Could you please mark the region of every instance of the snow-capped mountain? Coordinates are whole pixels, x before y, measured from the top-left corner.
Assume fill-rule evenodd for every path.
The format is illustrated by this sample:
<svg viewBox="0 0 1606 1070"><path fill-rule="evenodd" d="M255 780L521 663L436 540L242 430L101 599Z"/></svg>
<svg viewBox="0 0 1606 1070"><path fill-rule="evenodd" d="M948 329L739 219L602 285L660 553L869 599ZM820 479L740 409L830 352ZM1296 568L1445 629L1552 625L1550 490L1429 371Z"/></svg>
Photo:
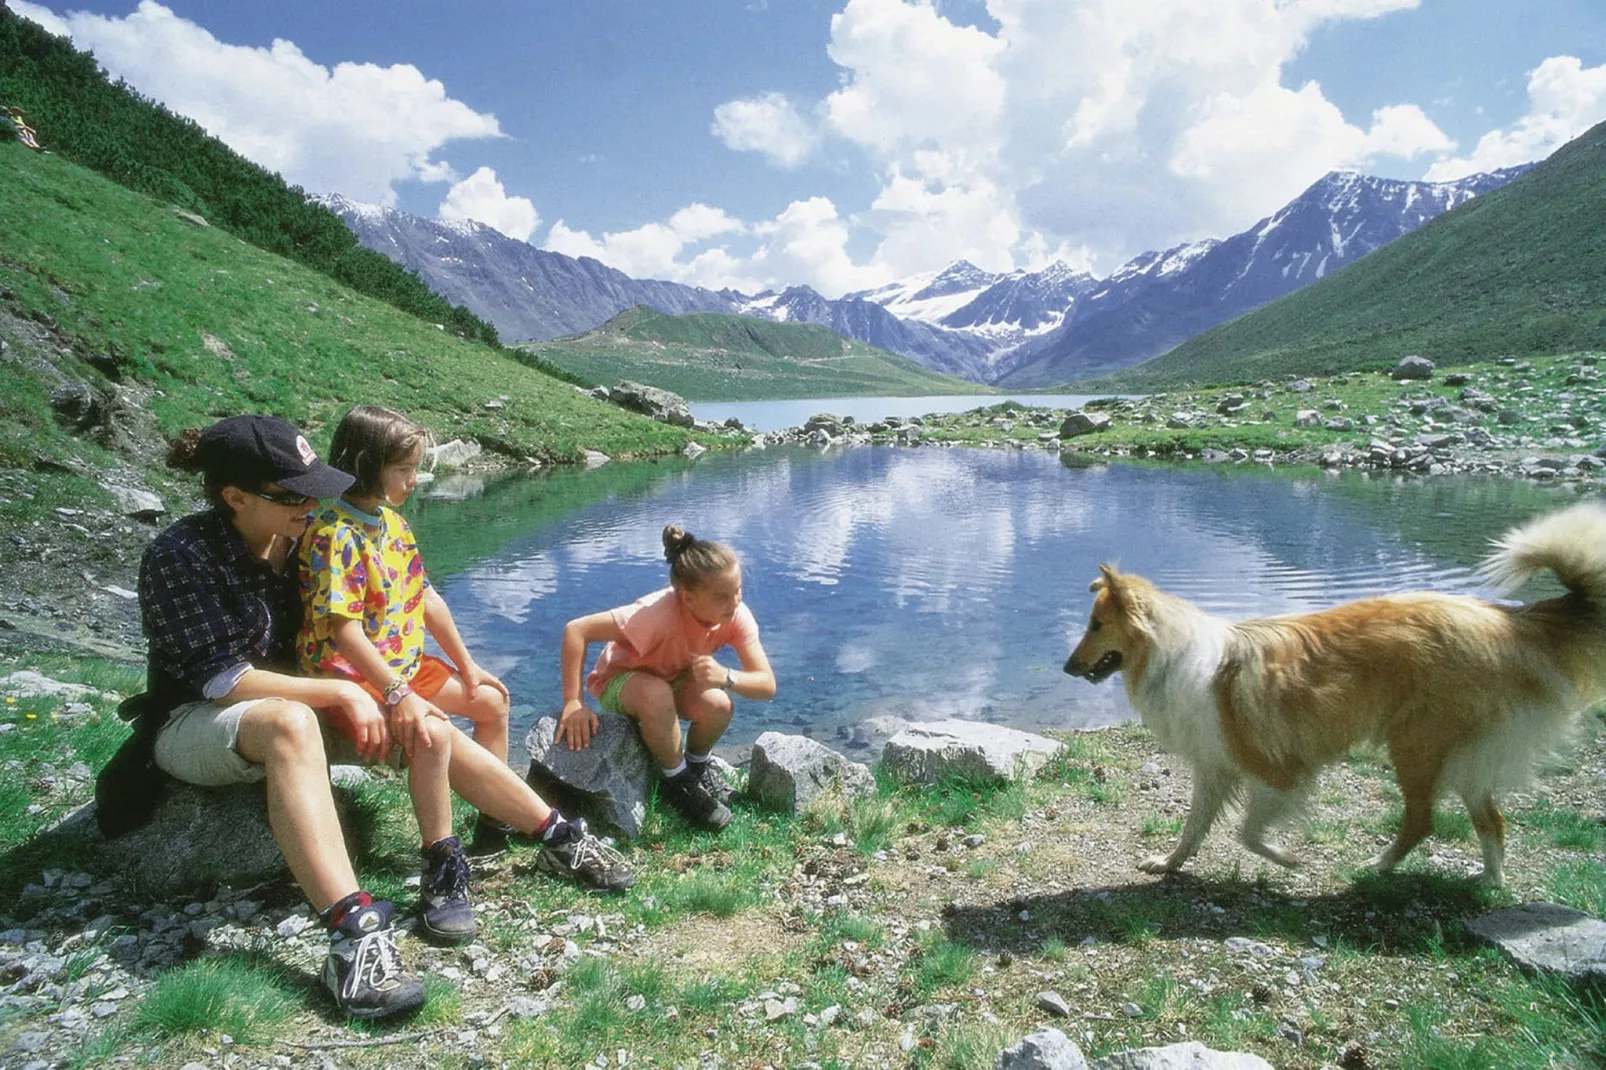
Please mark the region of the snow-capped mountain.
<svg viewBox="0 0 1606 1070"><path fill-rule="evenodd" d="M1003 274L989 273L962 259L939 272L922 273L879 288L847 295L847 299L860 298L874 302L896 315L967 334L983 343L989 352L989 364L1025 340L1056 328L1079 298L1098 283L1094 277L1057 262L1038 272L1015 271Z"/></svg>
<svg viewBox="0 0 1606 1070"><path fill-rule="evenodd" d="M1001 357L994 380L1001 385L1024 387L1052 385L1108 373L1160 354L1200 332L1309 284L1407 233L1478 194L1495 189L1528 170L1520 166L1447 183L1396 181L1346 172L1330 172L1281 209L1244 232L1221 241L1209 240L1137 256L1082 296L1061 326Z"/></svg>
<svg viewBox="0 0 1606 1070"><path fill-rule="evenodd" d="M433 221L335 196L320 199L356 233L361 243L416 271L432 289L490 321L506 341L542 340L592 329L627 308L644 304L667 314L706 311L826 325L842 335L890 350L937 370L1010 387L1048 386L1107 373L1157 355L1198 333L1319 279L1463 202L1520 176L1525 166L1438 184L1379 179L1348 172L1331 172L1273 215L1240 234L1141 254L1101 281L1058 262L1039 272L989 273L962 259L946 268L831 301L805 285L751 295L656 280L637 280L590 258L576 258L540 249L478 224Z"/></svg>

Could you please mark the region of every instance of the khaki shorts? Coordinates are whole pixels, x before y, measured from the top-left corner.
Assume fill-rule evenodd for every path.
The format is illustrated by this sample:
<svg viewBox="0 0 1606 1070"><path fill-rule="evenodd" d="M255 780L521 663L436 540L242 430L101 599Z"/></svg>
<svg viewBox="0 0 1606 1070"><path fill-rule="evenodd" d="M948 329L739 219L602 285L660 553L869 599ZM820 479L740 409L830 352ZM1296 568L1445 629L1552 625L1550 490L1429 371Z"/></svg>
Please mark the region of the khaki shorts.
<svg viewBox="0 0 1606 1070"><path fill-rule="evenodd" d="M155 741L155 760L161 769L180 781L200 786L214 787L258 782L265 778L265 767L247 760L236 750L241 718L257 704L271 699L255 699L223 706L207 701L190 702L175 708ZM330 729L326 720L320 717L326 758L330 764L359 764L361 760L353 744L341 734ZM404 759L402 747L393 746L388 764L400 769Z"/></svg>

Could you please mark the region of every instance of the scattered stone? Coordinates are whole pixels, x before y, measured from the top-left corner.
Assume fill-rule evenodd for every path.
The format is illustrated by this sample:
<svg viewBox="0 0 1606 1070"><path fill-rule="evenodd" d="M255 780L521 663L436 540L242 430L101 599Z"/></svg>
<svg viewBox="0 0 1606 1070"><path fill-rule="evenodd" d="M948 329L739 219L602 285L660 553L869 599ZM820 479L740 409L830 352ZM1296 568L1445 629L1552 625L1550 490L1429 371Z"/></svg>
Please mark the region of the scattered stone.
<svg viewBox="0 0 1606 1070"><path fill-rule="evenodd" d="M1536 972L1559 974L1570 981L1599 981L1606 978L1606 923L1580 911L1554 903L1542 902L1497 910L1466 923L1467 930L1475 936L1498 947L1522 967Z"/></svg>
<svg viewBox="0 0 1606 1070"><path fill-rule="evenodd" d="M1188 1042L1160 1047L1143 1048L1116 1053L1093 1060L1089 1064L1090 1070L1274 1070L1271 1064L1253 1054L1234 1052L1222 1052L1211 1049L1198 1042Z"/></svg>
<svg viewBox="0 0 1606 1070"><path fill-rule="evenodd" d="M1324 421L1320 411L1311 409L1304 409L1296 412L1294 419L1295 426L1311 428L1322 426Z"/></svg>
<svg viewBox="0 0 1606 1070"><path fill-rule="evenodd" d="M1036 1006L1041 1010L1055 1017L1065 1018L1070 1015L1071 1009L1065 998L1055 991L1049 990L1038 993L1036 997Z"/></svg>
<svg viewBox="0 0 1606 1070"><path fill-rule="evenodd" d="M430 458L437 467L448 469L459 469L480 457L483 449L478 442L454 439L448 442L435 446L430 452Z"/></svg>
<svg viewBox="0 0 1606 1070"><path fill-rule="evenodd" d="M685 447L681 451L683 455L690 459L694 459L707 451L707 448L696 442L692 441L687 443Z"/></svg>
<svg viewBox="0 0 1606 1070"><path fill-rule="evenodd" d="M120 515L142 521L155 521L167 513L167 509L161 497L150 491L138 488L115 484L104 487L113 497Z"/></svg>
<svg viewBox="0 0 1606 1070"><path fill-rule="evenodd" d="M1412 355L1402 358L1391 372L1391 377L1397 380L1423 380L1431 378L1435 367L1434 362L1421 356Z"/></svg>
<svg viewBox="0 0 1606 1070"><path fill-rule="evenodd" d="M821 744L805 737L766 731L754 742L749 770L748 793L772 808L790 813L800 812L828 792L837 789L845 799L872 795L875 790L874 778L867 766L851 761Z"/></svg>

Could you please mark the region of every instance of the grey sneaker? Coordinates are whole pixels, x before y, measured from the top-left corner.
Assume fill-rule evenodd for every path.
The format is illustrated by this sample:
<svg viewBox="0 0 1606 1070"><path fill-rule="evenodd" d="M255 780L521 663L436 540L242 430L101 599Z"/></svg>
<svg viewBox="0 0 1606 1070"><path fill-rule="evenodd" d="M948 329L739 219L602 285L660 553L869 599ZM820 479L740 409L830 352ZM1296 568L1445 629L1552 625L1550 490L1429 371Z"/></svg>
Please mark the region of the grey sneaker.
<svg viewBox="0 0 1606 1070"><path fill-rule="evenodd" d="M739 790L727 783L717 770L713 761L699 763L688 761L688 768L698 773L701 785L716 802L727 807L740 796Z"/></svg>
<svg viewBox="0 0 1606 1070"><path fill-rule="evenodd" d="M679 813L691 826L710 831L720 831L732 821L732 814L728 807L715 798L704 785L699 771L689 766L674 777L665 777L660 782L659 797Z"/></svg>
<svg viewBox="0 0 1606 1070"><path fill-rule="evenodd" d="M582 818L568 821L568 834L561 839L557 837L543 842L542 849L536 856L535 864L538 869L573 880L588 888L612 892L625 891L635 885L635 876L626 865L621 855L590 834Z"/></svg>
<svg viewBox="0 0 1606 1070"><path fill-rule="evenodd" d="M322 978L341 1010L354 1018L371 1019L408 1013L418 1010L425 1003L425 989L420 979L404 971L395 942L396 932L391 926L394 906L386 901L377 901L347 915L331 935L331 946L322 971Z"/></svg>
<svg viewBox="0 0 1606 1070"><path fill-rule="evenodd" d="M474 937L477 928L469 895L470 867L460 840L454 836L437 841L424 852L424 864L421 885L421 923L425 934L440 942L451 944L463 943Z"/></svg>

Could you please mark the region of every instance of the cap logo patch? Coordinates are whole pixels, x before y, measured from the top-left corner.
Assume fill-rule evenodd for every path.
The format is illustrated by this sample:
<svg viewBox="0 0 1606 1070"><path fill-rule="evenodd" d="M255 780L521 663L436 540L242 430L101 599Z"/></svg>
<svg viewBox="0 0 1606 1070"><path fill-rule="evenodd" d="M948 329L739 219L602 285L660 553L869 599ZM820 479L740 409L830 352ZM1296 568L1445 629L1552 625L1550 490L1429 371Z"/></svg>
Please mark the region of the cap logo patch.
<svg viewBox="0 0 1606 1070"><path fill-rule="evenodd" d="M296 447L305 465L309 467L317 460L317 455L306 439L299 434L296 439Z"/></svg>

